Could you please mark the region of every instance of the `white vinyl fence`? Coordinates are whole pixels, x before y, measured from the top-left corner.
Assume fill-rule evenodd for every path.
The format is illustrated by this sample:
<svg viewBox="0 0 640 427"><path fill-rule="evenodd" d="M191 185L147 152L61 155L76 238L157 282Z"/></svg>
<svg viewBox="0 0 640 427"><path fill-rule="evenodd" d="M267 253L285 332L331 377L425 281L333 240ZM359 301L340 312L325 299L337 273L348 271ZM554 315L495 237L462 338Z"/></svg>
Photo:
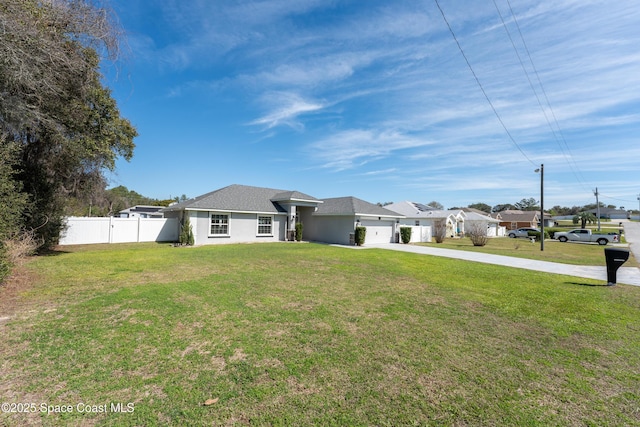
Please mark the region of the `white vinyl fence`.
<svg viewBox="0 0 640 427"><path fill-rule="evenodd" d="M67 217L66 222L66 229L61 233L60 245L108 243L147 242L170 242L178 240L179 228L179 220L175 218L127 218L105 217Z"/></svg>
<svg viewBox="0 0 640 427"><path fill-rule="evenodd" d="M410 243L425 242L432 242L432 231L431 226L409 226L412 230L411 234ZM408 227L402 225L400 227Z"/></svg>

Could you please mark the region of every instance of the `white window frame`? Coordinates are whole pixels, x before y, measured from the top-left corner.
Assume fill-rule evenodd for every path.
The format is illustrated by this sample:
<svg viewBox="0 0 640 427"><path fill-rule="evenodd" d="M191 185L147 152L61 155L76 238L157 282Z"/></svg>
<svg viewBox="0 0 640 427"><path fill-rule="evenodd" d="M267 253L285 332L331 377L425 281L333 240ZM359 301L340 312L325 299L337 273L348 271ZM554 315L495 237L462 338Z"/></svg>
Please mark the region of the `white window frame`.
<svg viewBox="0 0 640 427"><path fill-rule="evenodd" d="M209 224L208 229L209 237L228 237L230 234L230 221L231 217L230 213L212 212L209 215ZM214 217L222 217L226 217L226 233L212 233L212 229ZM225 223L220 223L220 225L225 225ZM223 218L218 218L221 219Z"/></svg>
<svg viewBox="0 0 640 427"><path fill-rule="evenodd" d="M256 230L257 236L273 236L274 219L274 215L262 215L258 214L257 217L256 224L257 222L257 228ZM260 228L268 225L269 227L269 232L267 233L260 233ZM261 224L260 222L261 218L269 218L269 224Z"/></svg>

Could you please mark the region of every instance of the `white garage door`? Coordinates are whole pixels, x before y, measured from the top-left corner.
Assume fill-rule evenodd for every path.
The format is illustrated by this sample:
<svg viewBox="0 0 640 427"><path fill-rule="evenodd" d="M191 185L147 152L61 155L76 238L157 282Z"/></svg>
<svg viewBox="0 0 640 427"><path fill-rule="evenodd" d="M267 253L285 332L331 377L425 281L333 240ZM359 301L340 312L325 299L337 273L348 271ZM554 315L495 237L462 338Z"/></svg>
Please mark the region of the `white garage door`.
<svg viewBox="0 0 640 427"><path fill-rule="evenodd" d="M365 244L370 243L389 243L393 241L393 221L363 220L361 222L362 226L366 227L366 231Z"/></svg>

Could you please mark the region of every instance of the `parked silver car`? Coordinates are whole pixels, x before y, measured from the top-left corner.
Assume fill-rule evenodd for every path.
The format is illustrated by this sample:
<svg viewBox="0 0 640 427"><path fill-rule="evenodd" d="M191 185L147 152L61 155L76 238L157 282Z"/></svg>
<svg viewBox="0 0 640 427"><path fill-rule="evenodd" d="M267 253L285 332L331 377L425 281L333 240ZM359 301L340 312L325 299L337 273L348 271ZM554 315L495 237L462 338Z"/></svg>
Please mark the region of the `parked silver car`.
<svg viewBox="0 0 640 427"><path fill-rule="evenodd" d="M529 237L529 232L535 232L539 233L540 231L539 229L535 228L518 228L520 229L512 230L508 230L507 233L508 237L512 238L523 237Z"/></svg>

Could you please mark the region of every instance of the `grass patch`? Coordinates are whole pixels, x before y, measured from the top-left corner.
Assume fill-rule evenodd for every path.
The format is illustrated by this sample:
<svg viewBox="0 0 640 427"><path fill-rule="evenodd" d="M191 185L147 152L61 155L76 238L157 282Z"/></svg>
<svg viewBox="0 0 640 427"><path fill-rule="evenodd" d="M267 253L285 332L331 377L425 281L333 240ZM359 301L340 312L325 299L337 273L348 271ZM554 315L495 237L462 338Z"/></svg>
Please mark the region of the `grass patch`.
<svg viewBox="0 0 640 427"><path fill-rule="evenodd" d="M417 245L431 246L440 248L461 250L539 260L577 265L605 266L606 262L604 254L604 247L596 244L572 243L563 243L553 240L545 240L544 251L540 251L540 242L531 243L527 238L495 238L489 239L487 245L483 247L474 247L469 237L461 239L447 239L442 243L421 243ZM629 259L623 266L628 267L638 267L639 265L631 252Z"/></svg>
<svg viewBox="0 0 640 427"><path fill-rule="evenodd" d="M134 413L0 414L0 424L9 425L425 425L632 425L640 423L640 288L628 286L604 287L593 281L508 268L384 250L352 250L321 245L280 243L189 248L144 244L69 248L70 252L35 259L28 266L33 281L18 296L11 320L0 322L3 381L0 386L3 401L58 405L133 403Z"/></svg>

